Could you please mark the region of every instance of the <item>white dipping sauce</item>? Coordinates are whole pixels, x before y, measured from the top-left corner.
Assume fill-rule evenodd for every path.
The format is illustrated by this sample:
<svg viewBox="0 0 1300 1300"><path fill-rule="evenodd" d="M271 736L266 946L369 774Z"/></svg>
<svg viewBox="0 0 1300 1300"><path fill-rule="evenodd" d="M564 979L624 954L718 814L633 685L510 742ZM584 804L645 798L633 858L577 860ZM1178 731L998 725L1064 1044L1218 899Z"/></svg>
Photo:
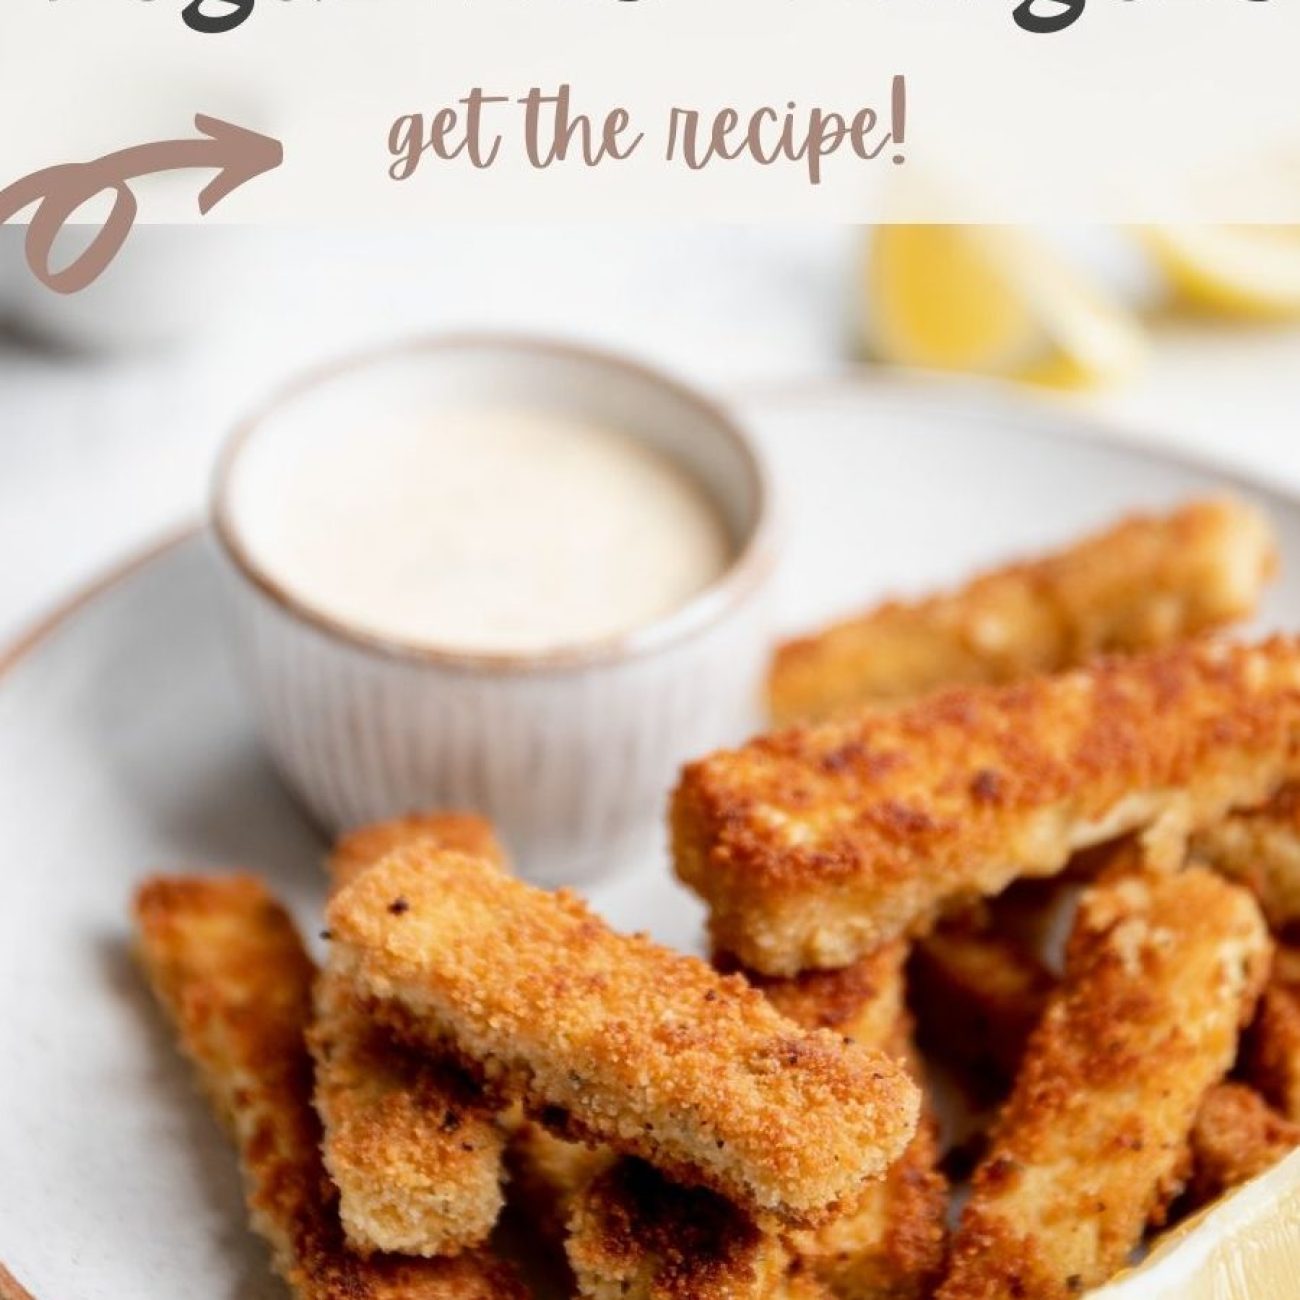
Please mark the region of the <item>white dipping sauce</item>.
<svg viewBox="0 0 1300 1300"><path fill-rule="evenodd" d="M332 435L274 470L245 474L234 504L243 541L256 565L304 604L372 634L457 651L536 652L600 640L637 628L671 612L718 578L731 561L733 545L722 517L704 489L674 461L627 434L574 416L519 409L473 407L442 411L423 421L357 428L353 435Z"/></svg>

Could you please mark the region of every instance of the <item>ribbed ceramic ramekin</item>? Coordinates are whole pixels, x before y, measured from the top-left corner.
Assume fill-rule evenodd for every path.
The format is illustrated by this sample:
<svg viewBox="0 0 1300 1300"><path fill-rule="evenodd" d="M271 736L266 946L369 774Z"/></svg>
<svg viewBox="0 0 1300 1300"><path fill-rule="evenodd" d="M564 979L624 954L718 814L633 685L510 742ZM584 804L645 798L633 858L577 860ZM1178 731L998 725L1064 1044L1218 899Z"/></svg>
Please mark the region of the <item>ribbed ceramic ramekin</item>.
<svg viewBox="0 0 1300 1300"><path fill-rule="evenodd" d="M526 875L550 883L587 879L658 842L668 788L681 762L736 738L752 725L768 650L767 593L775 555L770 491L759 454L730 416L687 388L624 359L564 344L521 338L467 335L419 341L336 365L293 385L234 433L217 467L212 522L229 580L238 645L266 742L286 780L329 831L430 807L476 810L494 819ZM471 654L373 636L303 603L252 557L242 535L239 507L240 462L257 438L272 436L280 423L427 415L441 404L477 401L565 410L618 427L668 453L695 476L716 503L735 540L733 564L718 581L661 621L607 640L541 654Z"/></svg>

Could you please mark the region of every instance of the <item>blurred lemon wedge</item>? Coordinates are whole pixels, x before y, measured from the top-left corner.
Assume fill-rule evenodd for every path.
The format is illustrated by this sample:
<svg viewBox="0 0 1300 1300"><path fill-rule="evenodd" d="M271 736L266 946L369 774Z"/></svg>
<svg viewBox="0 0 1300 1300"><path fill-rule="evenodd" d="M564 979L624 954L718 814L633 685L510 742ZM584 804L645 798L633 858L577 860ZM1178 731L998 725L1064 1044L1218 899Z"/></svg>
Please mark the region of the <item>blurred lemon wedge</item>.
<svg viewBox="0 0 1300 1300"><path fill-rule="evenodd" d="M1244 317L1281 318L1300 316L1300 226L1254 225L1167 225L1148 228L1145 233L1153 253L1182 301L1204 310Z"/></svg>
<svg viewBox="0 0 1300 1300"><path fill-rule="evenodd" d="M1067 387L1089 386L1124 379L1139 367L1146 351L1143 333L1131 314L1085 280L1048 245L1021 228L1006 226L939 225L885 225L873 229L864 274L868 348L880 359L900 365L1002 376Z"/></svg>
<svg viewBox="0 0 1300 1300"><path fill-rule="evenodd" d="M1249 1182L1163 1238L1142 1265L1126 1272L1113 1282L1088 1294L1088 1300L1290 1300L1300 1292L1300 1155L1298 1150L1269 1172Z"/></svg>

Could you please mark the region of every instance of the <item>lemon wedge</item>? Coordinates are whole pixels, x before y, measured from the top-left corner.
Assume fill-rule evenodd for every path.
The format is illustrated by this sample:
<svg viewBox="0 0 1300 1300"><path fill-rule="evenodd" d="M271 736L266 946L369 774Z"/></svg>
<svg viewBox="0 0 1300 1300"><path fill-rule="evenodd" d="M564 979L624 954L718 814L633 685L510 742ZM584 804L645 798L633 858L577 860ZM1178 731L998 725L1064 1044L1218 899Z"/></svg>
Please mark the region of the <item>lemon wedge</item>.
<svg viewBox="0 0 1300 1300"><path fill-rule="evenodd" d="M1004 376L1060 386L1088 386L1124 379L1139 367L1146 351L1143 334L1134 316L1089 283L1047 245L1019 227L942 225L886 225L874 228L864 271L868 348L879 358L894 364Z"/></svg>
<svg viewBox="0 0 1300 1300"><path fill-rule="evenodd" d="M1089 1293L1088 1300L1290 1300L1300 1293L1300 1154L1298 1150L1270 1171L1256 1178L1167 1235L1142 1264L1105 1286Z"/></svg>
<svg viewBox="0 0 1300 1300"><path fill-rule="evenodd" d="M1300 226L1233 225L1165 226L1150 227L1145 233L1153 253L1183 303L1216 313L1257 318L1283 318L1300 316Z"/></svg>

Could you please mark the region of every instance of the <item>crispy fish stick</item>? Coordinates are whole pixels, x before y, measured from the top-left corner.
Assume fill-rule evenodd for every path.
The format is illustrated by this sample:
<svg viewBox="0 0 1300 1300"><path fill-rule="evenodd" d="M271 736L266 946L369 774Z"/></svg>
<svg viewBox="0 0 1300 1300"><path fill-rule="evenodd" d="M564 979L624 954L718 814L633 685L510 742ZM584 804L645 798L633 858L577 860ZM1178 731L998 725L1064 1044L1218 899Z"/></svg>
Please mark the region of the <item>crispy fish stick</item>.
<svg viewBox="0 0 1300 1300"><path fill-rule="evenodd" d="M507 855L490 822L480 815L454 812L433 812L410 815L357 828L340 837L327 860L327 870L332 887L336 892L396 849L427 839L442 849L454 850L485 861L499 868L507 867Z"/></svg>
<svg viewBox="0 0 1300 1300"><path fill-rule="evenodd" d="M1189 1191L1193 1207L1209 1203L1223 1193L1265 1172L1300 1146L1300 1126L1277 1114L1255 1090L1239 1083L1225 1083L1212 1088L1203 1101L1191 1137L1193 1176Z"/></svg>
<svg viewBox="0 0 1300 1300"><path fill-rule="evenodd" d="M843 969L834 971L808 971L790 978L770 978L744 971L747 978L783 1016L806 1029L827 1029L874 1050L896 1052L899 1028L907 1016L903 970L909 948L906 941L897 940ZM722 954L715 957L715 967L726 972L738 969L733 959Z"/></svg>
<svg viewBox="0 0 1300 1300"><path fill-rule="evenodd" d="M1058 553L988 573L955 592L912 603L894 602L779 647L769 679L770 712L778 725L823 718L869 704L898 702L955 684L1000 683L1076 667L1097 656L1157 649L1249 615L1275 565L1275 544L1267 521L1251 507L1227 499L1194 502L1168 515L1137 516Z"/></svg>
<svg viewBox="0 0 1300 1300"><path fill-rule="evenodd" d="M335 1196L319 1155L320 1130L311 1103L311 1062L303 1039L310 1017L314 969L287 914L254 877L155 879L141 888L134 906L142 961L154 991L176 1027L183 1051L196 1065L201 1083L239 1146L253 1226L271 1245L277 1270L301 1300L521 1300L527 1294L510 1270L484 1252L465 1254L454 1260L410 1260L378 1255L365 1259L348 1252L337 1216Z"/></svg>
<svg viewBox="0 0 1300 1300"><path fill-rule="evenodd" d="M1261 803L1300 768L1300 640L1277 638L1253 647L1200 643L1004 687L956 688L897 711L763 737L687 766L673 798L672 825L677 875L709 904L714 943L753 968L772 975L843 966L906 931L925 926L942 904L998 893L1016 877L1056 875L1080 848L1143 828L1197 830L1236 808Z"/></svg>
<svg viewBox="0 0 1300 1300"><path fill-rule="evenodd" d="M639 1161L627 1159L574 1197L566 1249L583 1297L619 1297L766 1300L785 1292L792 1250L770 1230L713 1192L676 1186ZM881 1051L896 1049L896 1031L905 1014L901 970L907 947L901 942L843 972L815 972L790 981L751 979L784 1016L807 1029L827 1029ZM865 1250L883 1254L885 1230L880 1221L886 1187L924 1138L918 1133L900 1159L865 1194L873 1221L859 1233L855 1227L866 1208L838 1216L823 1229L796 1234L820 1262L837 1263L856 1255L865 1235ZM847 1217L856 1229L823 1245L821 1236ZM719 954L714 967L729 973L738 970L734 962ZM810 1278L819 1271L811 1259L807 1260Z"/></svg>
<svg viewBox="0 0 1300 1300"><path fill-rule="evenodd" d="M778 1294L778 1300L835 1300L833 1294L814 1273L804 1269L797 1260L785 1278L783 1290Z"/></svg>
<svg viewBox="0 0 1300 1300"><path fill-rule="evenodd" d="M797 1232L784 1244L752 1218L713 1193L678 1188L637 1161L625 1161L578 1197L566 1248L584 1297L725 1297L729 1300L768 1300L795 1282L785 1276L792 1250L808 1282L817 1279L836 1300L903 1300L924 1295L942 1261L947 1186L937 1170L937 1132L928 1114L902 1156L848 1209L819 1229ZM789 980L752 980L782 1014L807 1029L825 1029L903 1059L909 1047L902 981L907 946L900 941L840 972L814 972ZM724 956L714 965L735 969Z"/></svg>
<svg viewBox="0 0 1300 1300"><path fill-rule="evenodd" d="M605 1147L592 1147L558 1137L536 1121L523 1120L512 1135L508 1152L511 1201L522 1207L530 1223L550 1245L562 1246L565 1241L568 1221L579 1197L597 1176L609 1168L617 1158Z"/></svg>
<svg viewBox="0 0 1300 1300"><path fill-rule="evenodd" d="M315 1104L323 1126L322 1155L340 1195L340 1216L351 1248L364 1252L375 1250L422 1256L451 1255L487 1241L503 1207L505 1133L479 1087L454 1065L413 1051L368 1018L352 992L328 971L318 981L309 1045L317 1065Z"/></svg>
<svg viewBox="0 0 1300 1300"><path fill-rule="evenodd" d="M1085 893L1068 949L1064 979L1028 1045L1012 1095L996 1124L989 1152L979 1166L954 1243L949 1274L937 1293L940 1300L1058 1300L1099 1284L1124 1263L1148 1224L1159 1220L1186 1173L1190 1134L1203 1098L1233 1064L1240 1026L1248 1019L1267 973L1271 946L1262 916L1250 893L1199 867L1172 874L1121 872L1107 876Z"/></svg>
<svg viewBox="0 0 1300 1300"><path fill-rule="evenodd" d="M882 1054L844 1044L832 1034L800 1032L737 977L723 978L701 961L669 951L640 936L617 935L572 894L549 894L455 853L439 853L424 843L394 854L343 891L329 907L333 965L385 1018L415 1040L436 1047L451 1046L507 1098L518 1100L556 1131L649 1159L679 1182L705 1184L754 1210L801 1222L820 1218L896 1159L914 1131L920 1098L902 1070Z"/></svg>
<svg viewBox="0 0 1300 1300"><path fill-rule="evenodd" d="M326 1166L340 1194L340 1215L350 1246L363 1252L376 1250L424 1256L451 1255L485 1242L502 1211L505 1135L479 1090L453 1066L410 1051L364 1014L351 990L327 970L317 983L315 1021L309 1040L316 1064L315 1104L324 1128L323 1153ZM504 854L486 820L465 814L426 814L366 827L342 837L327 864L335 890L352 881L397 846L422 842L469 851L496 868L504 865Z"/></svg>
<svg viewBox="0 0 1300 1300"><path fill-rule="evenodd" d="M779 1234L765 1230L744 1210L709 1189L681 1187L641 1160L626 1157L588 1184L575 1199L565 1249L581 1295L586 1300L779 1300L784 1296L791 1257Z"/></svg>
<svg viewBox="0 0 1300 1300"><path fill-rule="evenodd" d="M1270 979L1260 1003L1258 1015L1248 1037L1245 1052L1246 1074L1273 1106L1291 1121L1300 1123L1300 950L1289 944L1278 948Z"/></svg>
<svg viewBox="0 0 1300 1300"><path fill-rule="evenodd" d="M1300 928L1300 784L1288 783L1263 806L1235 813L1202 831L1193 839L1193 856L1252 889L1274 930L1281 933Z"/></svg>
<svg viewBox="0 0 1300 1300"><path fill-rule="evenodd" d="M907 1149L882 1178L870 1185L855 1206L819 1228L794 1234L793 1244L805 1267L822 1281L837 1300L916 1300L929 1294L943 1262L948 1185L937 1167L939 1155L938 1129L933 1115L926 1110ZM752 979L781 1013L806 1028L828 1028L865 1046L884 1050L917 1071L904 995L904 966L909 952L905 941L896 941L840 972L810 972L787 980Z"/></svg>
<svg viewBox="0 0 1300 1300"><path fill-rule="evenodd" d="M1013 1080L1029 1035L1041 1017L1055 980L1033 953L994 928L966 925L948 926L919 945L908 974L926 971L922 978L909 980L922 1019L930 1018L930 1041L941 1057L971 1071L991 1071L997 1082ZM1275 1112L1258 1092L1242 1084L1224 1083L1212 1088L1201 1103L1191 1136L1193 1179L1189 1190L1191 1205L1200 1206L1266 1170L1300 1144L1300 1127Z"/></svg>
<svg viewBox="0 0 1300 1300"><path fill-rule="evenodd" d="M933 1114L924 1114L912 1142L882 1178L870 1186L855 1208L833 1219L822 1228L795 1234L794 1244L806 1269L819 1278L837 1300L919 1300L930 1295L943 1263L946 1237L947 1181L937 1168L940 1154L938 1126Z"/></svg>
<svg viewBox="0 0 1300 1300"><path fill-rule="evenodd" d="M921 1044L946 1063L961 1070L983 1092L1003 1093L1014 1078L1028 1037L1039 1021L1056 981L1050 970L1030 948L993 926L985 916L967 914L942 924L916 944L908 971L910 1000L917 1014Z"/></svg>

